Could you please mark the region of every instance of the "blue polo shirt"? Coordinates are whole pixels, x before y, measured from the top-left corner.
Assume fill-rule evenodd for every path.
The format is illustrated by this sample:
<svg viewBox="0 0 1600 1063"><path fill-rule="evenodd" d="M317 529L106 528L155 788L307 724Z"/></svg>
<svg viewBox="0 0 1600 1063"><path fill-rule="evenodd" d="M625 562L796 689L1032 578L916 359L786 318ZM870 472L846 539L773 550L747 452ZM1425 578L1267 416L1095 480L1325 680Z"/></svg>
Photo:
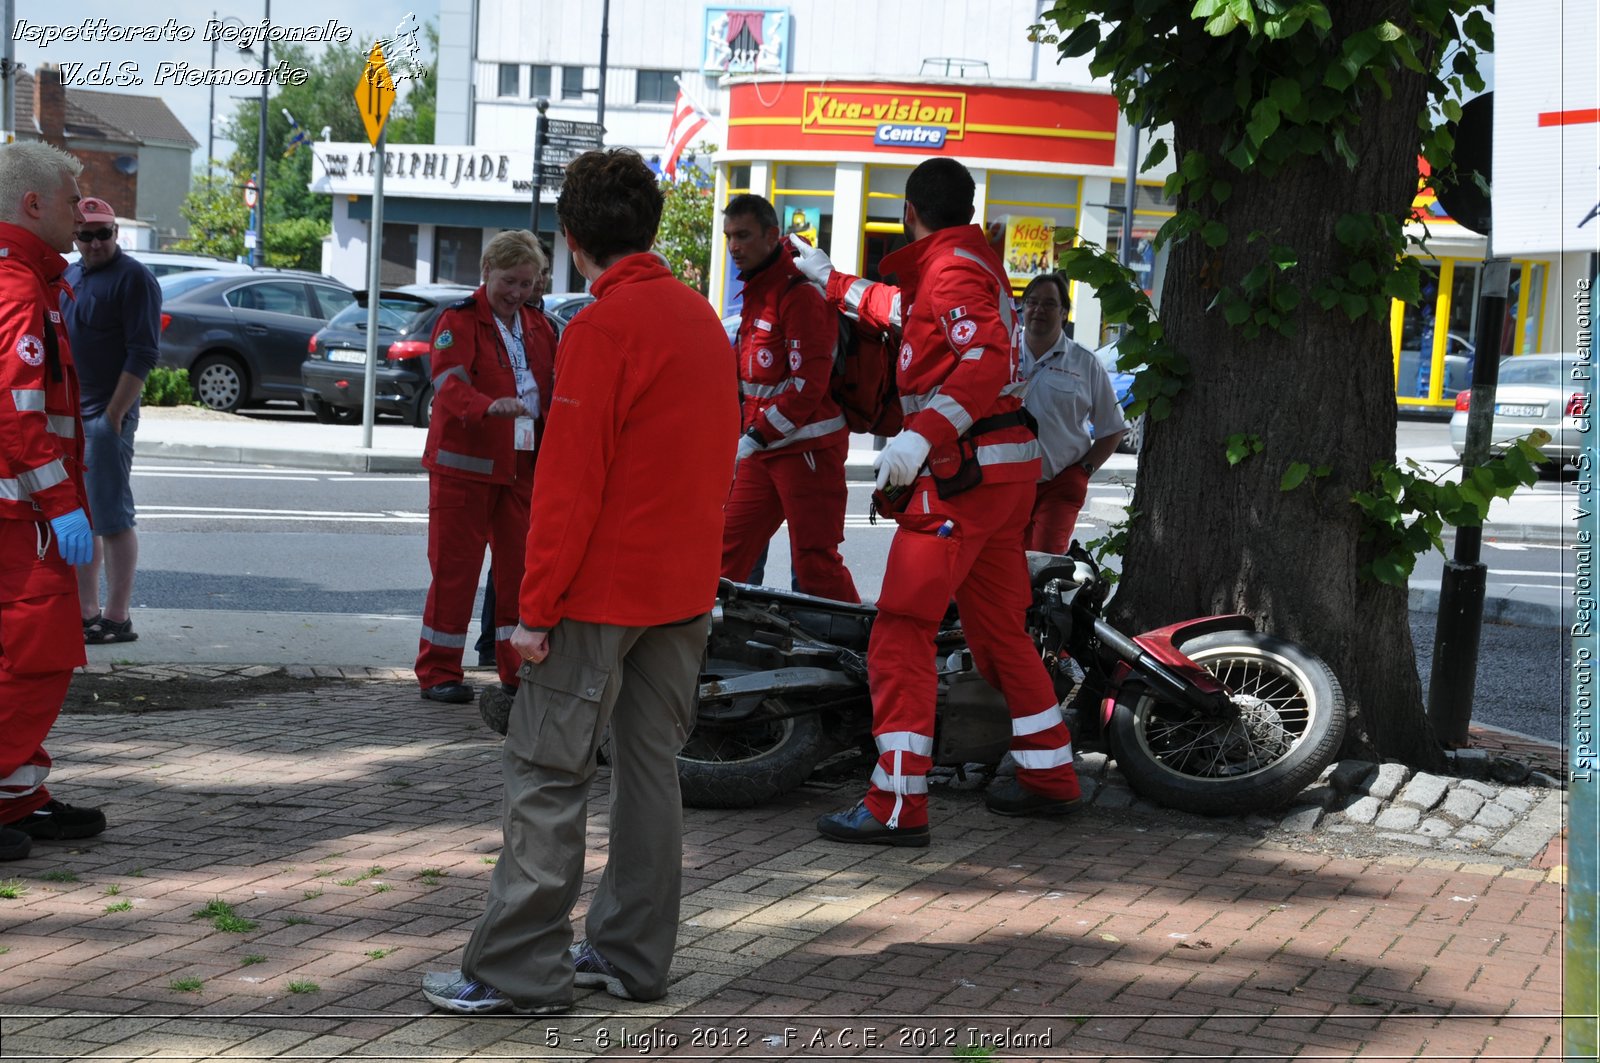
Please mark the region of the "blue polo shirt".
<svg viewBox="0 0 1600 1063"><path fill-rule="evenodd" d="M161 289L150 270L120 249L104 266L86 271L81 261L72 264L64 275L76 298L62 295L61 308L80 382L80 404L83 417L99 416L107 407L122 373L129 373L143 380L157 363L159 354Z"/></svg>

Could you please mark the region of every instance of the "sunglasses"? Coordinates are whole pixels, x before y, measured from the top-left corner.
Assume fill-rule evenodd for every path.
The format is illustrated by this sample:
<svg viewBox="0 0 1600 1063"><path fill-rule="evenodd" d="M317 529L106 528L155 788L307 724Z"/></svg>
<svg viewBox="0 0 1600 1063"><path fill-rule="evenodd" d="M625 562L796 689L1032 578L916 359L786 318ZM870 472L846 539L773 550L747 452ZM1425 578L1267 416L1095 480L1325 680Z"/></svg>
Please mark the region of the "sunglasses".
<svg viewBox="0 0 1600 1063"><path fill-rule="evenodd" d="M89 243L111 239L114 234L114 229L110 227L104 227L99 229L78 231L74 236L81 243Z"/></svg>

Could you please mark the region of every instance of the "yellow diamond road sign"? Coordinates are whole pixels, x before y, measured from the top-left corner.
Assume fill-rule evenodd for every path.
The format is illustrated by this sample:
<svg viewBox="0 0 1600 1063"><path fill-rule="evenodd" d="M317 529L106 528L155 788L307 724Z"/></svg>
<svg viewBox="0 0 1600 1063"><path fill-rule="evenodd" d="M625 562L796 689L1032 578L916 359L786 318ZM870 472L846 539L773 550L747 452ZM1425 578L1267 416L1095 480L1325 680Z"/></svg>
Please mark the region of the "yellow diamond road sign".
<svg viewBox="0 0 1600 1063"><path fill-rule="evenodd" d="M368 63L354 93L370 142L376 147L390 111L396 99L396 89L380 44L374 44L369 56Z"/></svg>

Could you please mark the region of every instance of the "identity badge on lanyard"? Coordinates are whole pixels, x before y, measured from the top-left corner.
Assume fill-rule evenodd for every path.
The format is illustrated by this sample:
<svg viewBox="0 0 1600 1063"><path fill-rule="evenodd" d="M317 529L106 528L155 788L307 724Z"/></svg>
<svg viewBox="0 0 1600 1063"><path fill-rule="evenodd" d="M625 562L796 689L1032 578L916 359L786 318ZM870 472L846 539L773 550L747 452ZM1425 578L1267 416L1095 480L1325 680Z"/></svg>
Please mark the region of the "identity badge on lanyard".
<svg viewBox="0 0 1600 1063"><path fill-rule="evenodd" d="M496 323L506 347L512 366L519 398L528 413L515 419L514 426L514 449L521 451L534 451L536 444L534 412L538 408L539 394L537 382L527 365L527 358L520 327L514 331L508 328L496 317Z"/></svg>

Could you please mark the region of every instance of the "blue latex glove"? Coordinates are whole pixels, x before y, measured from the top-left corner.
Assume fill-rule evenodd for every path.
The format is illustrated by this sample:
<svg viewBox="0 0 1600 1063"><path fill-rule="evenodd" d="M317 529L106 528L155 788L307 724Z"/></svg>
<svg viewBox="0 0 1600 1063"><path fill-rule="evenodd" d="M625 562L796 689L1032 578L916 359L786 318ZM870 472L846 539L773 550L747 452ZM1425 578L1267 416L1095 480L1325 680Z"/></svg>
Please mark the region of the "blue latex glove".
<svg viewBox="0 0 1600 1063"><path fill-rule="evenodd" d="M86 513L81 507L49 521L55 534L59 551L63 559L71 565L89 564L93 556L93 533Z"/></svg>

